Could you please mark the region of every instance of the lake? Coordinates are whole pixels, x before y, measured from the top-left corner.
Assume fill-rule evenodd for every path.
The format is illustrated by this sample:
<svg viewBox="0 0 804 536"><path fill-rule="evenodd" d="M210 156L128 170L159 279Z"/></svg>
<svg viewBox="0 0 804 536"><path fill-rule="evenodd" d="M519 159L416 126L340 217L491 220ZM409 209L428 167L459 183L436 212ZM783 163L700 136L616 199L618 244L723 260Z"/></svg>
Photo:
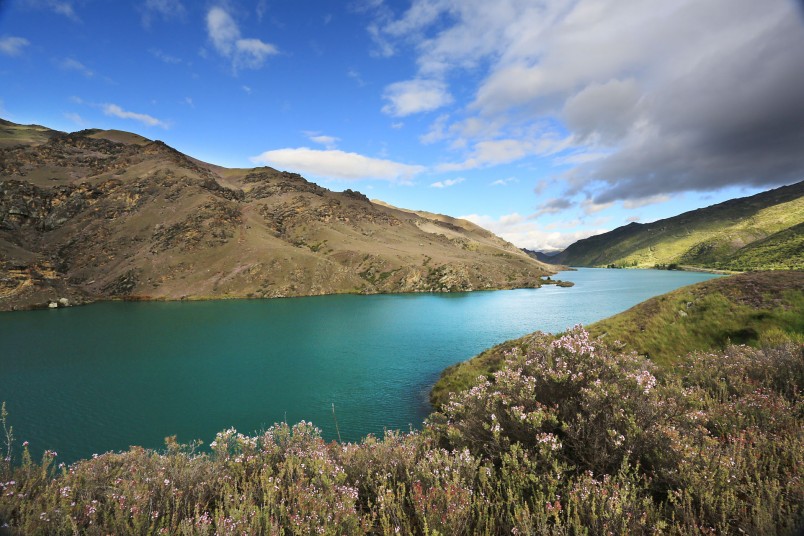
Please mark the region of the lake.
<svg viewBox="0 0 804 536"><path fill-rule="evenodd" d="M572 288L545 287L534 289L447 294L345 295L267 300L238 300L195 302L110 302L65 309L0 314L0 401L5 400L18 444L28 440L36 457L45 449L57 450L60 461L70 462L105 451L126 449L130 445L161 448L164 437L175 434L182 443L199 438L207 445L219 431L232 427L249 434L278 422L312 421L328 439L336 439L333 404L342 440L357 440L369 433L381 435L384 429L418 428L430 410L427 394L443 369L496 344L537 330L557 332L578 323L587 324L625 310L647 298L715 276L700 273L646 270L581 269L556 276L576 283Z"/></svg>

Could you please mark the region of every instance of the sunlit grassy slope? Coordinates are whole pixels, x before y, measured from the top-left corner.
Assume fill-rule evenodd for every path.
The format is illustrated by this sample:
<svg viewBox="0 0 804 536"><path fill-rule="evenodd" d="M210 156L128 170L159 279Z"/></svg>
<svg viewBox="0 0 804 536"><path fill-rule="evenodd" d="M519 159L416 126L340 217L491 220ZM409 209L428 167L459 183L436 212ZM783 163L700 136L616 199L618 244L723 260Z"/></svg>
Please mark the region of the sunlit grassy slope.
<svg viewBox="0 0 804 536"><path fill-rule="evenodd" d="M554 262L574 266L653 267L657 265L676 264L711 268L741 270L804 269L804 252L801 235L804 218L804 181L744 198L736 199L648 224L634 223L576 242L555 258Z"/></svg>
<svg viewBox="0 0 804 536"><path fill-rule="evenodd" d="M677 358L695 350L721 349L729 343L757 345L764 339L790 338L804 342L804 271L774 271L749 273L711 280L688 286L643 302L624 312L588 326L591 335L610 341L620 341L626 344L626 350L634 350L662 366L672 365ZM445 370L431 392L431 401L437 406L447 400L449 393L462 390L473 384L478 376L491 374L502 366L506 352L515 347L526 348L534 341L539 340L539 334L531 334L522 338L506 342Z"/></svg>

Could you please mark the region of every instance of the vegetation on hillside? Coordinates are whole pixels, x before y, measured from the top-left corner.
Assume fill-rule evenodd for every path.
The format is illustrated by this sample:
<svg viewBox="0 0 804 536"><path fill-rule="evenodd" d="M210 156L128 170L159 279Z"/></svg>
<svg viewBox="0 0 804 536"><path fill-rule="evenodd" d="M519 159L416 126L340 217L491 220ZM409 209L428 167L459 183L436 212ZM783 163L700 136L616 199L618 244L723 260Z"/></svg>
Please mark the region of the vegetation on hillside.
<svg viewBox="0 0 804 536"><path fill-rule="evenodd" d="M497 374L456 395L416 433L388 433L382 441L369 437L359 444L325 443L311 424L278 424L255 437L228 430L217 435L208 454L169 439L164 453L135 448L126 452L103 454L69 466L57 465L57 453L46 452L41 462L32 461L24 443L20 459L11 433L5 434L10 443L0 466L0 524L11 534L452 534L794 534L804 520L804 435L802 431L804 364L801 345L787 343L758 349L735 345L718 354L698 353L681 359L676 375L660 375L649 361L594 339L578 326L559 338L537 335L527 349L512 348Z"/></svg>
<svg viewBox="0 0 804 536"><path fill-rule="evenodd" d="M659 365L672 365L678 356L694 350L720 349L731 343L758 346L762 341L788 337L804 344L804 272L799 271L742 274L724 278L714 279L685 287L643 302L624 312L590 325L589 330L593 335L624 342L626 347L648 357Z"/></svg>
<svg viewBox="0 0 804 536"><path fill-rule="evenodd" d="M350 190L334 192L310 182L299 175L267 168L229 169L203 163L161 143L126 132L91 129L69 134L6 122L0 124L0 310L59 306L63 297L69 305L101 299L151 299L260 298L340 293L443 292L540 286L541 277L554 274L555 269L532 259L508 242L466 220L401 209L369 201L363 194Z"/></svg>
<svg viewBox="0 0 804 536"><path fill-rule="evenodd" d="M719 278L684 287L641 303L626 311L590 325L588 329L594 336L624 343L626 349L648 357L659 366L671 366L682 356L693 351L721 350L730 343L748 344L756 347L762 343L783 340L804 343L804 271L777 271L748 273ZM431 391L430 400L436 408L446 401L451 393L468 389L478 376L489 377L503 365L506 353L515 347L527 348L540 340L540 334L536 333L498 345L469 360L447 368Z"/></svg>
<svg viewBox="0 0 804 536"><path fill-rule="evenodd" d="M802 233L804 221L804 181L751 196L736 199L647 224L634 223L574 243L556 257L554 263L577 266L653 268L658 265L676 265L741 271L752 270L792 270L804 268L804 251Z"/></svg>

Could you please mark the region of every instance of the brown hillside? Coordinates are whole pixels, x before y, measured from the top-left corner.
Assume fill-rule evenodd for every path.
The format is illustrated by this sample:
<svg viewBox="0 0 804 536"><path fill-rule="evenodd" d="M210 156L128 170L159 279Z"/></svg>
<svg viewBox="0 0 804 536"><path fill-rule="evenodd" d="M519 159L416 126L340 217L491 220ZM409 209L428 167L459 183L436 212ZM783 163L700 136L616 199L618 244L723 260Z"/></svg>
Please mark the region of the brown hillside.
<svg viewBox="0 0 804 536"><path fill-rule="evenodd" d="M4 123L0 132L0 310L42 306L63 296L73 303L110 298L141 299L188 299L242 297L271 297L347 293L450 291L539 286L541 276L552 274L551 267L530 258L515 247L472 223L443 216L407 211L371 202L357 191L331 192L294 174L267 168L227 169L194 160L162 143L124 132L92 130L66 134L38 127Z"/></svg>

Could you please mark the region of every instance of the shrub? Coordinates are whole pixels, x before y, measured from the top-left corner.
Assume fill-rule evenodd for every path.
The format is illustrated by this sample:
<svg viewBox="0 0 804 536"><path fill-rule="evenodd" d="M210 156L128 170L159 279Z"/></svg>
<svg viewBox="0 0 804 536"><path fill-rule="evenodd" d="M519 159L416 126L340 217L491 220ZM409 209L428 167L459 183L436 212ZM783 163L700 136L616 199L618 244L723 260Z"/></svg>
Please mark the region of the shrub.
<svg viewBox="0 0 804 536"><path fill-rule="evenodd" d="M56 453L47 453L40 462L32 461L25 445L16 464L11 464L13 435L3 419L6 456L0 465L0 526L7 523L12 534L552 534L792 534L802 527L804 507L804 437L802 433L804 365L803 346L788 341L758 349L734 345L719 353L694 353L679 360L676 370L659 374L649 361L593 339L579 326L560 337L532 336L526 348L511 348L500 370L457 395L429 418L421 432L386 434L382 440L369 436L360 443L326 443L310 423L278 424L258 435L246 436L232 429L219 433L206 454L168 439L163 453L138 448L102 455L68 466L55 466Z"/></svg>

